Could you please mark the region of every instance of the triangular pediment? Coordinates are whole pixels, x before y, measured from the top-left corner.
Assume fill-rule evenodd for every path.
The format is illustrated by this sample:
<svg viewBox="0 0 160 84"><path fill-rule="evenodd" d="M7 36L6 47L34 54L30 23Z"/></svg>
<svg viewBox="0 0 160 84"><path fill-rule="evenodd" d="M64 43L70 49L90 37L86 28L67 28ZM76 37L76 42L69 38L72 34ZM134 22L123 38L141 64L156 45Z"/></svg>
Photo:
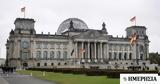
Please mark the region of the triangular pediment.
<svg viewBox="0 0 160 84"><path fill-rule="evenodd" d="M106 40L108 38L106 37L98 31L96 30L88 30L90 31L83 32L78 35L77 35L72 38L77 39L91 39L102 40Z"/></svg>

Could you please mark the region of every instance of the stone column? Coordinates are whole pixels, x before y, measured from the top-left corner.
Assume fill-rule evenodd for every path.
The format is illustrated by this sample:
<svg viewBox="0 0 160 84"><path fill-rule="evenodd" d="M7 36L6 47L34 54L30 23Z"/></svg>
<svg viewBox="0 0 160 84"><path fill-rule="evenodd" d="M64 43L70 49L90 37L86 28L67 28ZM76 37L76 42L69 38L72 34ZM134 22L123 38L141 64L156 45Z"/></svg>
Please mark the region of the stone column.
<svg viewBox="0 0 160 84"><path fill-rule="evenodd" d="M116 59L119 60L119 45L116 45L117 51L116 50L117 55Z"/></svg>
<svg viewBox="0 0 160 84"><path fill-rule="evenodd" d="M102 42L100 42L100 58L101 62L103 62L102 51Z"/></svg>
<svg viewBox="0 0 160 84"><path fill-rule="evenodd" d="M146 46L147 46L146 58L147 61L149 58L149 44L147 42Z"/></svg>
<svg viewBox="0 0 160 84"><path fill-rule="evenodd" d="M95 62L97 62L97 56L96 53L97 55L96 50L97 52L96 46L96 42L94 43L95 51Z"/></svg>
<svg viewBox="0 0 160 84"><path fill-rule="evenodd" d="M108 45L110 44L106 43L107 49L106 50L104 49L105 50L101 49L108 54L106 54L106 59L109 59L109 46ZM104 58L103 57L103 59L104 59Z"/></svg>
<svg viewBox="0 0 160 84"><path fill-rule="evenodd" d="M21 44L21 40L18 40L17 43L18 47L17 45L17 53L18 51L17 55L18 57L16 58L21 58L20 53Z"/></svg>
<svg viewBox="0 0 160 84"><path fill-rule="evenodd" d="M77 44L78 46L78 42L75 42L75 59L78 58L78 51L77 53L78 49L77 51L78 47Z"/></svg>
<svg viewBox="0 0 160 84"><path fill-rule="evenodd" d="M84 53L85 52L81 51L81 54L82 62L84 62ZM84 50L84 42L82 42L82 46L81 50L83 50Z"/></svg>
<svg viewBox="0 0 160 84"><path fill-rule="evenodd" d="M61 55L61 59L64 59L63 52L64 54L63 50L64 52L63 48L63 44L64 43L60 44L60 47L61 51L60 49Z"/></svg>
<svg viewBox="0 0 160 84"><path fill-rule="evenodd" d="M135 60L138 54L137 53L137 44L135 44L131 47L133 48L132 54L132 58L130 58Z"/></svg>
<svg viewBox="0 0 160 84"><path fill-rule="evenodd" d="M54 46L55 50L54 54L55 52L55 58L57 58L57 44L55 42Z"/></svg>
<svg viewBox="0 0 160 84"><path fill-rule="evenodd" d="M122 60L124 60L124 46L122 44Z"/></svg>
<svg viewBox="0 0 160 84"><path fill-rule="evenodd" d="M90 42L88 42L88 62L92 61L89 59L91 59L90 54Z"/></svg>
<svg viewBox="0 0 160 84"><path fill-rule="evenodd" d="M112 54L111 59L114 59L114 48L112 44L111 48L112 46L111 50L112 48L112 53L111 51Z"/></svg>
<svg viewBox="0 0 160 84"><path fill-rule="evenodd" d="M130 55L129 47L127 45L127 58L129 61L129 53Z"/></svg>

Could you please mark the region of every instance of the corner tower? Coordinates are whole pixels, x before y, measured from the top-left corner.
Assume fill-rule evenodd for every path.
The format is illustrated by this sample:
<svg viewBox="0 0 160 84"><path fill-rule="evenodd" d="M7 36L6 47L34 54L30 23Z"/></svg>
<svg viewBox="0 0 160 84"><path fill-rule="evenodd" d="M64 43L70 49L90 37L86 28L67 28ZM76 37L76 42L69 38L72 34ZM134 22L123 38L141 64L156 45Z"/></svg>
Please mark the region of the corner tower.
<svg viewBox="0 0 160 84"><path fill-rule="evenodd" d="M138 37L143 39L143 38L147 37L146 32L146 27L144 26L133 26L126 28L126 37L130 37L133 33L135 33L139 36Z"/></svg>
<svg viewBox="0 0 160 84"><path fill-rule="evenodd" d="M13 33L18 34L35 34L36 32L34 28L34 23L35 23L34 19L22 18L17 18L14 23L15 25L15 32Z"/></svg>

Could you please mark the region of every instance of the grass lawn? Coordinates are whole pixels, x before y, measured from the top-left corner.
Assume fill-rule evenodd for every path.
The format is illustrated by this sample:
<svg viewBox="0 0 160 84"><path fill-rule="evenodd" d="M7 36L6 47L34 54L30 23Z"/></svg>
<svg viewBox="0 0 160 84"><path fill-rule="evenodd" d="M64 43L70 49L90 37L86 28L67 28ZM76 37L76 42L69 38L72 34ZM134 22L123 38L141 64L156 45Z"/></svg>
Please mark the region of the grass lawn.
<svg viewBox="0 0 160 84"><path fill-rule="evenodd" d="M69 74L59 73L49 72L45 72L45 76L43 76L43 72L39 71L22 70L21 70L18 70L20 71L16 71L21 74L26 74L30 75L32 73L33 76L38 78L47 80L57 82L59 84L120 84L120 79L118 78L107 78L107 76L87 76L83 74L78 75L76 74Z"/></svg>

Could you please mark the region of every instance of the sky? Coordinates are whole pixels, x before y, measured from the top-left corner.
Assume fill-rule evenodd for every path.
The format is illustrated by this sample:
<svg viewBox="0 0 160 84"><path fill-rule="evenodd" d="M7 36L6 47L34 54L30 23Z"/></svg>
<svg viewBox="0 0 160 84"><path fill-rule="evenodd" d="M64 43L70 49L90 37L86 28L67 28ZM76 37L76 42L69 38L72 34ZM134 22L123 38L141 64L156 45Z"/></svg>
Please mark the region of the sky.
<svg viewBox="0 0 160 84"><path fill-rule="evenodd" d="M104 21L105 21L107 30L110 35L116 36L118 35L119 37L126 36L126 32L125 31L126 27L132 26L134 24L129 21L132 17L136 16L136 25L141 26L145 26L147 29L147 34L150 40L149 49L150 52L159 52L160 54L160 47L159 45L160 41L159 36L160 38L160 30L159 32L160 24L160 0L0 0L0 33L0 58L5 58L6 56L6 49L5 44L11 30L15 28L14 23L15 19L18 18L23 18L23 13L21 12L21 8L25 6L26 8L26 18L32 18L36 21L35 26L36 31L37 33L41 33L42 32L47 34L49 32L53 35L57 30L60 24L65 20L69 18L78 18L82 20L87 24L90 29L99 29L103 28L101 26Z"/></svg>

